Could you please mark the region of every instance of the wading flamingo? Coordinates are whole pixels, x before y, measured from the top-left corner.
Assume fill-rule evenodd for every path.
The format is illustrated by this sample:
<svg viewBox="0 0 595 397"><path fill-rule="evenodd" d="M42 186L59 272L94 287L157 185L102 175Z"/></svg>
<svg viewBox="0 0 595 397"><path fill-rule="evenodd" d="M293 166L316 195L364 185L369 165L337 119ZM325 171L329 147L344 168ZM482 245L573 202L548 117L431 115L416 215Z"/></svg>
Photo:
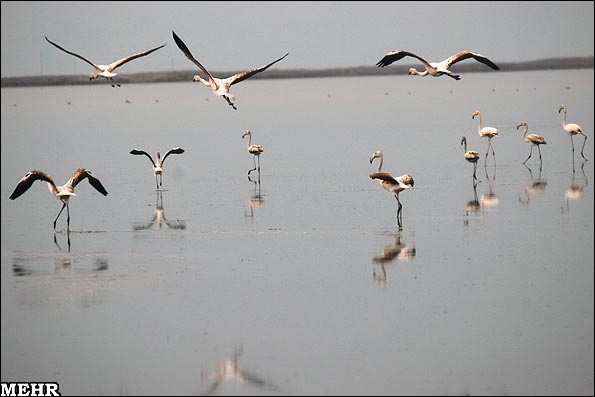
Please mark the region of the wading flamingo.
<svg viewBox="0 0 595 397"><path fill-rule="evenodd" d="M523 165L531 158L532 154L532 150L534 146L537 146L539 153L540 162L542 161L542 157L541 152L539 146L547 144L545 140L542 136L535 134L531 134L527 135L528 127L527 122L523 121L517 126L517 130L524 125L525 128L522 137L523 140L531 145L530 153L527 159L522 163Z"/></svg>
<svg viewBox="0 0 595 397"><path fill-rule="evenodd" d="M493 137L498 136L498 129L493 127L481 127L482 121L482 117L480 111L476 110L472 116L474 120L475 116L479 116L478 125L478 133L480 137L487 137L488 141L488 145L486 153L485 164L487 163L487 159L489 152L490 147L492 148L492 152L495 163L495 152L493 147L491 141Z"/></svg>
<svg viewBox="0 0 595 397"><path fill-rule="evenodd" d="M260 155L264 150L262 146L260 145L255 145L251 144L252 135L250 130L245 130L244 134L242 136L242 140L245 136L249 136L249 140L247 144L247 151L251 154L253 155L254 164L254 168L248 171L248 176L253 171L257 169L260 176ZM258 158L258 168L256 165L256 158Z"/></svg>
<svg viewBox="0 0 595 397"><path fill-rule="evenodd" d="M582 128L577 124L572 123L568 124L566 123L567 109L566 105L561 105L559 109L559 113L563 111L563 129L571 136L572 149L573 155L575 150L574 147L573 136L579 134L584 136L584 140L583 145L581 149L581 155L584 159L588 161L584 155L583 152L586 143L587 137L582 131Z"/></svg>
<svg viewBox="0 0 595 397"><path fill-rule="evenodd" d="M67 50L55 43L49 40L46 35L45 39L51 44L61 50L86 62L96 69L97 73L91 73L88 78L91 80L101 77L111 80L119 74L114 72L116 68L124 64L137 58L145 56L165 46L166 44L157 47L146 51L131 55L113 62L107 65L99 65L76 53ZM112 87L116 86L120 87L120 84L113 82Z"/></svg>
<svg viewBox="0 0 595 397"><path fill-rule="evenodd" d="M476 173L477 163L480 157L479 152L471 150L467 151L467 141L465 136L463 136L461 141L461 145L464 146L464 156L465 160L471 163L474 165L473 179L475 182L478 178L476 177Z"/></svg>
<svg viewBox="0 0 595 397"><path fill-rule="evenodd" d="M381 171L383 160L383 153L380 151L375 151L370 158L370 165L375 158L380 158L377 170L377 172L370 174L370 179L378 179L381 186L392 194L396 199L398 203L397 218L399 226L402 226L402 205L398 194L403 190L414 187L414 182L413 177L409 174L404 174L396 178L388 173Z"/></svg>
<svg viewBox="0 0 595 397"><path fill-rule="evenodd" d="M231 85L238 83L258 73L262 72L274 64L280 61L290 53L287 53L280 58L266 65L247 71L235 74L235 75L222 79L217 78L212 76L206 68L199 62L195 59L183 41L172 30L173 38L177 45L186 57L196 65L207 77L207 81L198 75L194 75L193 82L199 81L212 89L213 93L224 98L230 106L237 110L237 109L230 99L234 99L234 95L230 93L230 89Z"/></svg>
<svg viewBox="0 0 595 397"><path fill-rule="evenodd" d="M422 62L425 67L425 71L420 72L414 68L409 68L409 74L412 75L424 76L429 75L436 77L446 75L456 80L460 80L460 75L452 73L449 69L455 63L471 58L486 65L495 70L499 70L499 67L486 57L482 55L466 50L460 52L440 62L429 62L417 55L408 51L400 50L395 50L386 54L376 65L380 67L384 67L407 56L416 58Z"/></svg>
<svg viewBox="0 0 595 397"><path fill-rule="evenodd" d="M156 180L157 190L159 190L162 185L162 179L163 165L166 158L171 154L180 154L184 153L184 149L178 147L170 149L162 159L159 150L156 155L156 162L147 152L140 150L134 149L130 151L130 154L137 155L144 155L148 157L152 164L153 170Z"/></svg>
<svg viewBox="0 0 595 397"><path fill-rule="evenodd" d="M78 168L74 173L67 183L61 186L57 186L52 179L47 173L37 170L31 170L20 180L15 189L9 198L12 200L16 199L28 190L36 180L42 180L47 182L50 192L64 204L53 222L54 230L56 229L56 222L66 206L67 212L67 230L69 230L70 217L69 210L69 200L71 196L75 196L74 189L78 183L87 178L90 184L105 197L108 193L105 188L92 172L84 168Z"/></svg>

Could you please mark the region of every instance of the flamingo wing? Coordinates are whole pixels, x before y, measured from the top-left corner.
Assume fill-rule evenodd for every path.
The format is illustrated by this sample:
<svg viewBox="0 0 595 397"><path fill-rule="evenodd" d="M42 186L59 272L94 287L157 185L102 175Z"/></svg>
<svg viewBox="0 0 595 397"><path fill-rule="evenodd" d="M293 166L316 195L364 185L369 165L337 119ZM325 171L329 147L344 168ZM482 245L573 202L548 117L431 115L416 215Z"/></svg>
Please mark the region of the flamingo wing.
<svg viewBox="0 0 595 397"><path fill-rule="evenodd" d="M155 163L152 157L146 152L141 150L133 149L130 152L130 154L137 155L144 155L148 157L154 167L155 167Z"/></svg>
<svg viewBox="0 0 595 397"><path fill-rule="evenodd" d="M171 154L180 154L184 153L185 150L179 147L177 147L169 150L164 156L161 161L161 166L162 166L166 158Z"/></svg>
<svg viewBox="0 0 595 397"><path fill-rule="evenodd" d="M76 187L78 183L85 179L88 179L89 183L99 192L105 196L108 194L108 193L100 181L96 178L92 172L81 167L77 169L71 178L72 188Z"/></svg>
<svg viewBox="0 0 595 397"><path fill-rule="evenodd" d="M200 69L206 74L208 78L211 83L216 85L215 81L212 75L208 71L200 62L195 59L183 41L177 36L172 29L173 38L177 45L187 58L191 61Z"/></svg>
<svg viewBox="0 0 595 397"><path fill-rule="evenodd" d="M479 62L484 64L495 70L499 70L498 66L486 57L480 54L472 52L468 50L464 50L450 57L443 61L446 69L447 69L452 65L466 59L472 58Z"/></svg>
<svg viewBox="0 0 595 397"><path fill-rule="evenodd" d="M271 66L276 63L280 61L290 54L286 53L285 55L274 61L266 65L247 71L239 73L229 78L231 82L230 85L232 85L240 82L251 77L256 74L264 71Z"/></svg>
<svg viewBox="0 0 595 397"><path fill-rule="evenodd" d="M96 65L96 64L84 57L80 55L73 52L67 50L55 43L49 40L46 35L45 39L51 44L61 50L82 60L86 62L92 66L98 71L102 71L103 70Z"/></svg>
<svg viewBox="0 0 595 397"><path fill-rule="evenodd" d="M419 56L415 54L408 51L400 50L396 50L388 53L376 64L376 66L383 67L387 66L407 56L413 57L419 60L427 67L432 67L426 60Z"/></svg>
<svg viewBox="0 0 595 397"><path fill-rule="evenodd" d="M37 170L31 170L20 180L13 192L9 198L12 200L16 199L28 190L36 180L43 180L51 184L55 189L56 186L52 179L49 175L44 172Z"/></svg>
<svg viewBox="0 0 595 397"><path fill-rule="evenodd" d="M388 182L392 184L398 184L398 182L393 176L388 173L383 172L377 173L379 172L370 174L370 178L373 179L380 179L380 180Z"/></svg>
<svg viewBox="0 0 595 397"><path fill-rule="evenodd" d="M115 61L109 65L108 66L108 71L112 71L116 68L124 64L137 58L142 57L148 55L157 50L165 46L167 44L163 44L163 45L157 47L149 50L131 55L116 61Z"/></svg>

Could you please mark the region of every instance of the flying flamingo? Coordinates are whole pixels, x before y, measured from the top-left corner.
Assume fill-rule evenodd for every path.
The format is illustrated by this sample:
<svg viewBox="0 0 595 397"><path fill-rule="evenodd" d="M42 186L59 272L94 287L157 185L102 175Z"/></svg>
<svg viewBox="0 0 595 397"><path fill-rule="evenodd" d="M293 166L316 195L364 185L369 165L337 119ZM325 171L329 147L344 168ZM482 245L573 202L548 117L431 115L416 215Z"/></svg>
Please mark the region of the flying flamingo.
<svg viewBox="0 0 595 397"><path fill-rule="evenodd" d="M260 174L260 155L264 150L262 146L260 145L255 145L251 144L252 135L250 130L245 130L244 134L242 136L242 140L245 136L249 136L249 140L247 144L247 151L251 154L253 155L254 164L254 168L248 171L248 176L253 171L257 169L258 169L258 173ZM258 168L256 165L256 158L258 158Z"/></svg>
<svg viewBox="0 0 595 397"><path fill-rule="evenodd" d="M16 199L28 190L36 180L42 180L47 182L50 192L64 204L53 223L54 231L56 228L56 222L66 206L67 212L67 230L69 230L70 217L69 210L69 200L71 196L75 196L74 189L78 183L87 178L90 184L105 197L108 193L105 188L92 172L84 168L78 168L74 173L67 183L61 186L57 186L52 179L47 173L37 170L31 170L20 180L15 189L9 198L12 200Z"/></svg>
<svg viewBox="0 0 595 397"><path fill-rule="evenodd" d="M583 145L581 149L581 155L584 159L588 161L584 155L583 152L586 143L587 137L582 131L582 128L577 124L572 123L566 124L567 109L566 105L561 105L559 109L559 113L563 111L563 129L571 136L572 150L574 155L574 149L573 136L579 134L584 135L584 140Z"/></svg>
<svg viewBox="0 0 595 397"><path fill-rule="evenodd" d="M370 174L370 179L378 179L381 186L392 194L396 199L398 203L397 218L399 226L402 226L402 205L399 198L399 193L403 190L414 187L414 182L413 177L409 174L405 174L395 178L388 173L381 171L383 160L383 153L380 151L375 151L370 158L370 165L375 158L380 158L377 170L377 172Z"/></svg>
<svg viewBox="0 0 595 397"><path fill-rule="evenodd" d="M183 41L172 31L174 40L180 49L189 60L193 62L196 66L204 72L208 79L206 80L197 75L194 75L193 82L199 81L212 89L213 93L224 98L230 106L237 110L237 109L230 99L234 99L234 95L230 93L230 89L231 85L238 83L251 77L256 74L264 71L271 66L285 58L290 53L287 53L280 58L266 65L247 71L238 73L224 79L220 79L212 76L208 70L199 62L195 59Z"/></svg>
<svg viewBox="0 0 595 397"><path fill-rule="evenodd" d="M542 136L535 134L531 134L527 135L528 127L527 122L523 121L517 126L517 130L524 125L525 129L522 136L523 140L531 145L530 153L527 159L522 163L523 165L531 158L532 154L532 150L534 146L537 146L539 152L540 162L542 161L542 158L540 150L540 145L544 145L547 144L545 140Z"/></svg>
<svg viewBox="0 0 595 397"><path fill-rule="evenodd" d="M436 77L446 75L456 80L460 80L460 75L452 73L449 69L455 63L471 58L486 65L495 70L499 70L499 67L486 57L480 54L465 50L458 53L440 62L435 63L426 61L424 58L408 51L400 50L395 50L386 54L376 65L380 67L384 67L407 56L416 58L423 63L426 71L420 72L414 68L409 68L409 74L412 75L424 76L429 75Z"/></svg>
<svg viewBox="0 0 595 397"><path fill-rule="evenodd" d="M461 141L461 145L464 145L464 158L469 162L474 164L474 168L473 177L474 181L478 179L476 176L476 173L477 163L480 157L479 152L471 150L469 152L467 149L467 141L465 136L463 136Z"/></svg>
<svg viewBox="0 0 595 397"><path fill-rule="evenodd" d="M487 137L488 141L488 145L486 153L486 158L484 164L488 163L487 162L487 158L489 153L490 146L492 148L492 152L495 163L495 153L491 141L493 137L498 136L498 129L491 127L481 127L482 117L480 111L476 110L472 116L473 120L475 116L479 116L478 125L478 133L480 137Z"/></svg>
<svg viewBox="0 0 595 397"><path fill-rule="evenodd" d="M180 154L184 153L184 149L178 147L170 149L162 159L159 150L156 155L156 162L147 152L140 150L134 149L130 151L130 154L137 155L144 155L148 157L152 164L154 174L156 178L157 190L159 190L162 185L162 178L163 164L166 158L171 154ZM157 180L159 176L159 181Z"/></svg>
<svg viewBox="0 0 595 397"><path fill-rule="evenodd" d="M45 39L51 44L61 50L86 62L96 69L97 73L91 73L89 76L90 81L101 76L111 81L118 73L113 72L116 68L124 64L137 58L145 56L165 46L166 44L157 47L143 52L137 53L115 61L107 65L102 65L96 64L88 59L76 53L67 50L55 43L49 40L46 35ZM113 82L112 87L116 86L120 87L120 84Z"/></svg>

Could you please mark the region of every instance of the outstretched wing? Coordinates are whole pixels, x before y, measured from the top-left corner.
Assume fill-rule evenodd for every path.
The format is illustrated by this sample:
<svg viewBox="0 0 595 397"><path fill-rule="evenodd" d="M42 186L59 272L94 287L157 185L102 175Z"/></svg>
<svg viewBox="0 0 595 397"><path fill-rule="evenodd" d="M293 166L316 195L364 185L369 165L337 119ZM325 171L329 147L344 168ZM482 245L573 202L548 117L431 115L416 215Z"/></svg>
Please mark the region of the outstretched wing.
<svg viewBox="0 0 595 397"><path fill-rule="evenodd" d="M370 178L373 179L379 179L383 181L386 181L392 184L398 184L398 182L393 176L388 173L383 172L377 173L379 172L370 174Z"/></svg>
<svg viewBox="0 0 595 397"><path fill-rule="evenodd" d="M180 154L184 153L185 150L179 147L177 147L169 150L164 156L161 161L161 166L162 166L166 158L171 154Z"/></svg>
<svg viewBox="0 0 595 397"><path fill-rule="evenodd" d="M396 50L388 53L378 62L377 61L376 66L383 67L387 66L407 56L413 57L419 60L427 67L432 67L426 60L419 56L413 53L407 51L401 50Z"/></svg>
<svg viewBox="0 0 595 397"><path fill-rule="evenodd" d="M116 68L124 64L137 58L142 57L148 55L157 50L165 46L167 44L163 44L163 45L157 47L146 51L135 54L129 56L116 61L115 61L109 65L108 66L108 71L112 71Z"/></svg>
<svg viewBox="0 0 595 397"><path fill-rule="evenodd" d="M73 188L77 186L77 184L86 178L88 179L90 184L98 191L105 196L105 195L109 194L108 193L100 181L96 178L92 172L81 167L77 169L71 178L70 182L71 182Z"/></svg>
<svg viewBox="0 0 595 397"><path fill-rule="evenodd" d="M211 83L215 83L213 77L203 65L195 59L187 47L181 39L177 36L173 30L172 29L173 38L177 45L187 58L190 60L197 66L206 74L209 79Z"/></svg>
<svg viewBox="0 0 595 397"><path fill-rule="evenodd" d="M456 63L464 60L470 58L472 58L479 62L484 64L495 70L499 70L498 66L486 57L480 54L472 52L468 50L464 50L450 57L443 61L447 69L452 65Z"/></svg>
<svg viewBox="0 0 595 397"><path fill-rule="evenodd" d="M134 149L130 151L130 154L137 155L144 155L148 157L154 168L155 166L155 164L153 159L147 152L140 150Z"/></svg>
<svg viewBox="0 0 595 397"><path fill-rule="evenodd" d="M235 75L228 79L231 81L230 85L232 85L240 82L252 76L265 70L274 64L280 61L290 54L286 53L285 55L278 59L268 64L255 69L239 73Z"/></svg>
<svg viewBox="0 0 595 397"><path fill-rule="evenodd" d="M43 180L51 184L55 188L57 188L51 177L47 174L41 171L37 170L31 170L20 180L15 189L9 198L12 200L16 199L28 190L36 180Z"/></svg>
<svg viewBox="0 0 595 397"><path fill-rule="evenodd" d="M47 36L44 38L51 44L61 50L82 60L86 62L92 66L99 71L103 71L96 64L84 57L80 55L73 52L67 50L55 43L54 43L47 38Z"/></svg>

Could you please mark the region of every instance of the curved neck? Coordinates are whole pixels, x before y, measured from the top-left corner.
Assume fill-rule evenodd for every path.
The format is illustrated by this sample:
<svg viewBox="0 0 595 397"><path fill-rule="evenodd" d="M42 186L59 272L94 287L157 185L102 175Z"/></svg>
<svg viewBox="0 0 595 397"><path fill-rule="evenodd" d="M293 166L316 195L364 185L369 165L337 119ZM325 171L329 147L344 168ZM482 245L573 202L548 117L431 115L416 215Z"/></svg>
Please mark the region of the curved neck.
<svg viewBox="0 0 595 397"><path fill-rule="evenodd" d="M566 108L564 108L562 109L563 115L563 121L562 119L563 127L567 126L566 125L566 119L567 113Z"/></svg>
<svg viewBox="0 0 595 397"><path fill-rule="evenodd" d="M481 127L482 117L480 112L478 115L479 116L478 123L478 132L481 136Z"/></svg>
<svg viewBox="0 0 595 397"><path fill-rule="evenodd" d="M383 155L380 155L379 157L378 155L379 161L377 169L377 172L380 173L382 168L383 162Z"/></svg>
<svg viewBox="0 0 595 397"><path fill-rule="evenodd" d="M467 151L467 142L465 138L463 141L464 148L465 154Z"/></svg>
<svg viewBox="0 0 595 397"><path fill-rule="evenodd" d="M247 134L249 138L248 140L247 147L249 148L251 145L251 134Z"/></svg>
<svg viewBox="0 0 595 397"><path fill-rule="evenodd" d="M428 74L428 70L425 70L422 72L417 71L415 68L412 68L410 72L410 74L414 74L420 76L426 76Z"/></svg>
<svg viewBox="0 0 595 397"><path fill-rule="evenodd" d="M522 139L525 141L527 141L526 135L528 131L528 127L526 124L524 127L524 131L522 135Z"/></svg>

